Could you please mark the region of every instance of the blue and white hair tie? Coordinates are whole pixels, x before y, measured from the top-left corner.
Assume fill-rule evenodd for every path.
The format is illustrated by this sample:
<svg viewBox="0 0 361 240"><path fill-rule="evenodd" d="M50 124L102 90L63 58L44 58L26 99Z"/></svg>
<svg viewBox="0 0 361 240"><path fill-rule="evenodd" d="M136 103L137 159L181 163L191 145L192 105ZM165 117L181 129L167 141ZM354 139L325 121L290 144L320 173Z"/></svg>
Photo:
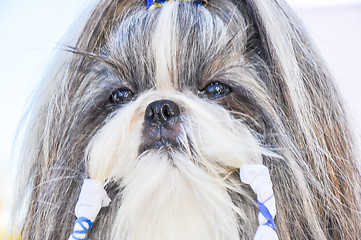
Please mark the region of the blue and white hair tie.
<svg viewBox="0 0 361 240"><path fill-rule="evenodd" d="M278 240L274 219L276 214L276 210L275 199L273 191L269 172L267 167L261 164L244 164L240 169L240 175L241 181L251 186L252 190L256 193L258 202L259 212L258 218L259 224L257 231L254 237L254 240Z"/></svg>
<svg viewBox="0 0 361 240"><path fill-rule="evenodd" d="M108 206L111 201L103 187L104 183L96 180L90 179L85 179L80 193L78 201L75 208L75 214L77 218L75 221L74 226L73 232L67 240L85 240L87 231L91 229L92 225L99 212L102 207Z"/></svg>
<svg viewBox="0 0 361 240"><path fill-rule="evenodd" d="M147 9L154 9L160 7L162 7L164 4L175 1L173 0L146 0L146 5ZM208 4L208 0L183 0L181 1L191 2L193 5L198 6L206 6Z"/></svg>

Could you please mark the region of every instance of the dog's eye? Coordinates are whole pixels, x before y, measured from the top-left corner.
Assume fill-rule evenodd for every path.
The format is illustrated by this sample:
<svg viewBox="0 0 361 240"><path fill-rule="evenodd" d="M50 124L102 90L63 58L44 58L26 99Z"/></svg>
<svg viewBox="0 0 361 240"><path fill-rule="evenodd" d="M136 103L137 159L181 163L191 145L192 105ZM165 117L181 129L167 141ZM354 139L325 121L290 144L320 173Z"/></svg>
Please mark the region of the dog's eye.
<svg viewBox="0 0 361 240"><path fill-rule="evenodd" d="M110 98L110 101L115 104L123 104L128 102L134 99L134 95L130 90L124 89L118 89L113 92Z"/></svg>
<svg viewBox="0 0 361 240"><path fill-rule="evenodd" d="M208 95L209 97L216 98L221 98L229 94L232 90L228 85L222 83L216 82L210 84L204 89L204 93Z"/></svg>

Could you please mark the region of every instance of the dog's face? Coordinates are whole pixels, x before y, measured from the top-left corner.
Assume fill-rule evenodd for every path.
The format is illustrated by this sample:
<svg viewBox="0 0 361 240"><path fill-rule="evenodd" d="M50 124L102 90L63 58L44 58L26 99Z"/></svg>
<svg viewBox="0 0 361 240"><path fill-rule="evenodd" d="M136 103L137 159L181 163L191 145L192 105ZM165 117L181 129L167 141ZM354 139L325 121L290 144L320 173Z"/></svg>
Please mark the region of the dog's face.
<svg viewBox="0 0 361 240"><path fill-rule="evenodd" d="M89 239L252 239L258 225L258 210L256 196L249 186L241 183L238 170L244 164L253 163L266 165L270 171L277 208L276 224L278 236L282 239L349 239L360 234L360 186L354 183L361 182L353 143L343 108L333 84L298 23L283 1L264 0L212 1L206 6L197 7L186 1L167 2L162 8L147 10L143 2L104 0L91 15L74 48L68 47L69 53L46 85L35 106L23 157L23 174L30 193L30 200L22 234L25 239L67 239L72 229L74 218L73 210L84 178L89 177L105 182L107 191L112 200L110 206L101 210L88 235Z"/></svg>
<svg viewBox="0 0 361 240"><path fill-rule="evenodd" d="M189 3L171 3L165 5L161 11L144 11L130 16L113 29L104 51L107 62L94 66L102 73L100 79L94 79L87 102L99 107L98 98L94 94L105 96L108 105L112 110L87 147L90 177L103 181L111 179L117 181L123 188L122 202L118 215L118 226L124 226L128 223L133 230L117 227L118 236L143 239L150 234L153 239L168 238L170 233L176 231L180 240L192 237L198 239L227 235L229 239L238 239L238 220L245 221L249 218L241 207L236 205L231 200L240 201L240 196L244 197L245 188L241 185L237 172L241 165L247 163L262 163L263 154L267 154L260 140L264 124L263 108L270 105L267 95L260 85L261 81L250 61L246 56L247 46L246 25L242 17L233 20L231 25L239 25L234 29L229 29L223 19L216 15L211 15L206 9L189 6ZM146 224L151 221L158 222L157 226ZM229 191L238 197L232 200ZM254 205L245 207L254 211ZM132 31L132 29L142 29L142 31ZM261 108L261 101L265 102ZM201 21L208 18L207 22ZM110 88L100 87L105 85Z"/></svg>

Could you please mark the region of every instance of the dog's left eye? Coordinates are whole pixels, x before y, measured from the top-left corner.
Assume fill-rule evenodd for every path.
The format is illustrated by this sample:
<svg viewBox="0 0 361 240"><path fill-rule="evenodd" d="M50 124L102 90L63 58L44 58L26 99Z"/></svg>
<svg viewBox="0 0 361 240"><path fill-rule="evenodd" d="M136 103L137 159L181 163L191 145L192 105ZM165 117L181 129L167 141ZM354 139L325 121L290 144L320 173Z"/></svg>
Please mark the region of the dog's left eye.
<svg viewBox="0 0 361 240"><path fill-rule="evenodd" d="M210 84L204 89L204 93L208 95L209 97L214 98L221 98L227 95L232 91L231 87L225 84L218 82L214 82Z"/></svg>
<svg viewBox="0 0 361 240"><path fill-rule="evenodd" d="M130 90L124 89L118 89L113 92L110 98L110 101L115 104L123 104L128 102L134 99L134 95Z"/></svg>

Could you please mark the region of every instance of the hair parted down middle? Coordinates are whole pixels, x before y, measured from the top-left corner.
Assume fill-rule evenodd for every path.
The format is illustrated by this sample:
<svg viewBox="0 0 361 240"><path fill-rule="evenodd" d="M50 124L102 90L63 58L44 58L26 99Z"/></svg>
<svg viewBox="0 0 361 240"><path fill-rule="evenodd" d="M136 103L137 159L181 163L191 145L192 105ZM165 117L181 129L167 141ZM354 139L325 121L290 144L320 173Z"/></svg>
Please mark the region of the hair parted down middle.
<svg viewBox="0 0 361 240"><path fill-rule="evenodd" d="M71 233L75 217L73 212L84 177L90 177L107 182L105 189L112 200L110 206L102 209L88 234L86 239L252 239L257 228L258 212L256 197L252 190L238 179L240 165L250 162L262 163L269 168L276 201L277 213L275 221L279 239L361 239L361 179L358 151L343 103L330 75L297 18L283 0L209 0L207 6L194 6L188 2L176 1L167 3L159 8L147 10L144 1L124 0L101 0L91 11L85 25L57 60L49 68L53 70L45 78L30 110L27 133L23 148L19 204L26 206L26 216L22 223L21 239L67 239ZM153 102L166 99L179 105L179 122L171 134L175 136L171 147L151 148L144 118L147 107Z"/></svg>

